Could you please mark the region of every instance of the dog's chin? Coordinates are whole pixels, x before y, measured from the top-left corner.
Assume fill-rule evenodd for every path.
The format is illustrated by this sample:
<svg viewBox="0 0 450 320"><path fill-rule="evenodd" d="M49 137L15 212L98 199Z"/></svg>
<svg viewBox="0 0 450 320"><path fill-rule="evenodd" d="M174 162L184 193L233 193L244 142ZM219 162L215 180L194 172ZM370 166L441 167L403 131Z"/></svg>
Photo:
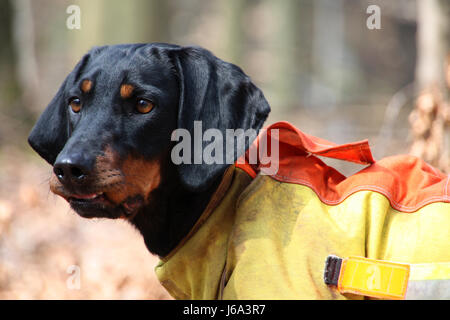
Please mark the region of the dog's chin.
<svg viewBox="0 0 450 320"><path fill-rule="evenodd" d="M72 209L79 215L84 218L105 218L116 219L124 216L124 212L120 206L113 206L109 204L106 204L102 202L81 200L79 199L69 198L68 201Z"/></svg>
<svg viewBox="0 0 450 320"><path fill-rule="evenodd" d="M84 218L103 218L116 219L120 218L129 219L136 215L143 203L142 197L138 196L128 198L120 204L114 204L103 194L93 196L92 198L84 198L70 197L66 199L69 203L72 209L79 215Z"/></svg>

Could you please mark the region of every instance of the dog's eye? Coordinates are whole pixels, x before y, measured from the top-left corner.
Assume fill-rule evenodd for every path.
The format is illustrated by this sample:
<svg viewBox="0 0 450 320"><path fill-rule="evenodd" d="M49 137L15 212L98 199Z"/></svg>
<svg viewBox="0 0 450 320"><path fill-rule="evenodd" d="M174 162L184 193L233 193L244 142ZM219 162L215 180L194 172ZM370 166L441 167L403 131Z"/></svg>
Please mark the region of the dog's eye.
<svg viewBox="0 0 450 320"><path fill-rule="evenodd" d="M81 101L78 97L74 97L69 100L69 105L74 113L78 113L81 109Z"/></svg>
<svg viewBox="0 0 450 320"><path fill-rule="evenodd" d="M144 114L150 112L153 108L154 106L152 102L148 100L144 99L138 99L136 107L138 112Z"/></svg>

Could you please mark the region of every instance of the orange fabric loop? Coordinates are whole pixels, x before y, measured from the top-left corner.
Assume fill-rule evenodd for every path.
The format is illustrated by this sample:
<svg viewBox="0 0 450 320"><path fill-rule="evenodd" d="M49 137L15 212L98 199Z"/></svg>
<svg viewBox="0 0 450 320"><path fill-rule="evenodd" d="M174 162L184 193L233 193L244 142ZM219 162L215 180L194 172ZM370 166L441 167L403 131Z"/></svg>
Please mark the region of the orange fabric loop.
<svg viewBox="0 0 450 320"><path fill-rule="evenodd" d="M279 122L270 126L261 133L250 148L258 147L263 135L267 132L267 146L270 151L270 142L273 129L278 129L279 155L278 159L273 160L278 162L278 170L276 174L272 174L271 177L282 182L293 183L307 186L313 189L323 202L329 205L336 205L340 203L353 193L363 190L375 191L387 197L394 209L405 212L413 212L428 204L435 202L450 202L450 177L429 165L421 159L407 155L402 155L385 158L376 162L373 157L367 140L340 145L303 133L288 122ZM328 166L316 157L309 157L310 154L370 165L356 174L346 177L336 170ZM246 171L250 176L255 177L258 172L266 166L259 163L249 164L249 150L245 155L239 159L236 165Z"/></svg>

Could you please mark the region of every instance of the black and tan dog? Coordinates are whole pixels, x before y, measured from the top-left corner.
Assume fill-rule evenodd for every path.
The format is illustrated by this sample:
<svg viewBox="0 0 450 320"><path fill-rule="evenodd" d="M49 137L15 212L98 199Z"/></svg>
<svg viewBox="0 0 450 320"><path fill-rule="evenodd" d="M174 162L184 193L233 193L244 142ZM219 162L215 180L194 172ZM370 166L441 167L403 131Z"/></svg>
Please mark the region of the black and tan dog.
<svg viewBox="0 0 450 320"><path fill-rule="evenodd" d="M214 128L224 131L228 128L259 129L265 121L270 109L262 93L238 67L218 59L205 49L164 44L131 44L95 48L85 55L66 79L30 134L29 143L55 169L50 185L53 192L65 198L76 212L83 217L127 218L142 233L147 247L153 253L163 257L170 252L187 233L203 211L228 164L199 165L174 165L170 160L171 134L177 127L193 131L193 121L202 121L203 129Z"/></svg>
<svg viewBox="0 0 450 320"><path fill-rule="evenodd" d="M31 132L28 143L54 168L49 188L68 201L73 209L82 217L125 218L140 231L149 251L162 257L156 269L160 281L174 297L201 299L228 298L330 299L355 297L347 294L386 298L420 297L423 292L436 292L438 297L449 297L448 281L439 281L450 277L450 177L436 170L417 158L406 156L393 157L374 162L367 141L339 146L330 142L307 135L285 122L272 125L267 131L279 145L278 171L268 174L264 165L232 164L250 145L248 139L243 149L233 143L230 161L206 163L195 159L198 148L192 140L194 153L182 157L192 160L176 164L171 156L174 146L171 135L177 129L183 129L195 137L195 123L200 120L203 130L213 129L225 136L228 129L259 130L271 110L262 93L238 67L220 60L205 49L164 44L134 44L98 47L86 54L69 75ZM327 156L369 165L348 179L313 155Z"/></svg>

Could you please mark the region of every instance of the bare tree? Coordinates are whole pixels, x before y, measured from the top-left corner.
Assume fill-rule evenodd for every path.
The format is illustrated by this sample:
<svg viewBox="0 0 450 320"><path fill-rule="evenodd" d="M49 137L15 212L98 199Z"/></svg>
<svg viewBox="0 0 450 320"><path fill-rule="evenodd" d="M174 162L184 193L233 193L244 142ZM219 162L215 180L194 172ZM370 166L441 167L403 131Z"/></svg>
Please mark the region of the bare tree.
<svg viewBox="0 0 450 320"><path fill-rule="evenodd" d="M37 113L39 105L36 102L36 97L39 96L37 91L38 87L38 73L35 52L34 30L31 0L11 0L11 5L13 9L13 37L15 53L17 59L16 64L17 76L22 92L22 103L25 110L31 113Z"/></svg>
<svg viewBox="0 0 450 320"><path fill-rule="evenodd" d="M450 8L450 2L443 0L418 0L418 24L417 45L418 49L416 69L416 83L420 93L417 99L415 108L411 113L409 118L413 139L410 153L419 157L438 167L446 172L450 172L450 133L449 84L448 77L449 67L448 60L450 44L449 34Z"/></svg>

